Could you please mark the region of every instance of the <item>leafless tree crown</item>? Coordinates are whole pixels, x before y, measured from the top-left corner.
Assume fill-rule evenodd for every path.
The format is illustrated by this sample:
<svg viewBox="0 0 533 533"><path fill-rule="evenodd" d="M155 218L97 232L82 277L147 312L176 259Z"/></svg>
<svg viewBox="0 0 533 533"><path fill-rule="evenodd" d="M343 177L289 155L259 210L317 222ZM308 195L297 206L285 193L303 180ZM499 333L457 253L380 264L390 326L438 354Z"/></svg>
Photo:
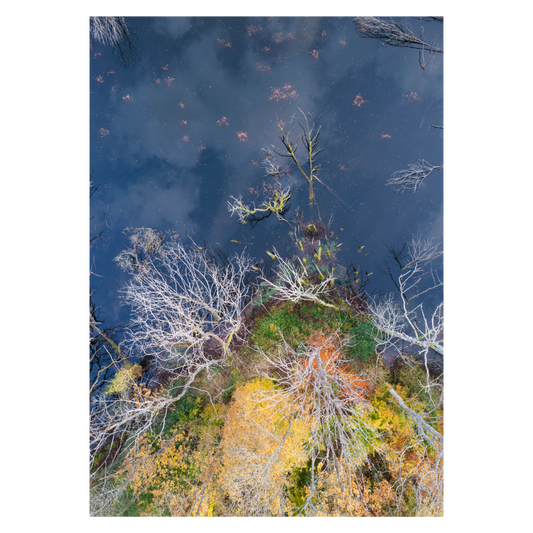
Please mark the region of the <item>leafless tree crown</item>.
<svg viewBox="0 0 533 533"><path fill-rule="evenodd" d="M414 164L409 164L407 169L396 171L386 183L386 185L392 187L399 193L409 192L416 193L420 188L424 179L426 179L433 170L443 170L443 165L431 165L423 159Z"/></svg>
<svg viewBox="0 0 533 533"><path fill-rule="evenodd" d="M442 53L442 49L435 46L424 39L421 31L418 36L408 27L401 23L373 17L356 17L354 20L355 27L359 35L364 38L372 38L380 40L385 46L398 47L405 47Z"/></svg>
<svg viewBox="0 0 533 533"><path fill-rule="evenodd" d="M400 302L396 302L392 293L381 299L374 298L369 301L369 307L373 321L379 332L378 343L382 350L396 347L400 356L404 356L401 347L402 342L418 348L418 360L424 363L426 371L428 388L434 385L430 371L430 352L433 351L442 357L444 353L443 340L443 302L438 303L429 314L424 305L423 296L437 289L443 285L438 269L431 268L431 263L442 256L442 250L430 239L414 238L407 245L405 264L399 262L403 252L397 257L401 270L396 282L400 295Z"/></svg>
<svg viewBox="0 0 533 533"><path fill-rule="evenodd" d="M155 366L167 375L167 392L158 393L148 389L136 380L133 373L123 372L121 378L125 383L113 387L117 394L106 394L106 389L95 392L91 398L91 449L93 461L96 454L116 441L122 442L126 437L132 442L154 426L192 386L200 373L208 374L215 365L225 366L231 359L231 343L244 332L244 307L251 290L246 278L253 262L244 252L222 262L207 250L193 243L187 248L175 239L165 240L160 232L144 228L132 231L130 247L118 256L117 262L132 275L123 292L124 302L132 307L131 325L125 329L125 338L116 354L110 356L117 369L129 364L126 353L138 357L147 356L153 359Z"/></svg>

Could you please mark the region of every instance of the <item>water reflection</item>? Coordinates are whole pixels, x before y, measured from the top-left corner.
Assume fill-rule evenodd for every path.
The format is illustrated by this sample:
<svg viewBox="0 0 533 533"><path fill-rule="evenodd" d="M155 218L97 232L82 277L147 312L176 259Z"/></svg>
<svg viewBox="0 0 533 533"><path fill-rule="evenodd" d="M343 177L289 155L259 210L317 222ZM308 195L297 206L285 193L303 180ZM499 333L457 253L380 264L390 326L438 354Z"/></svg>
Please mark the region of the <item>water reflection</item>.
<svg viewBox="0 0 533 533"><path fill-rule="evenodd" d="M280 147L280 135L288 129L293 115L301 108L320 121L324 151L317 160L313 190L322 220L331 221L330 229L344 242L338 253L338 262L345 265L358 260L358 247L365 242L365 262L355 267L370 274L375 291L397 291L390 277L381 272L387 253L386 245L407 241L415 234L442 239L442 173L434 173L418 187L416 195L398 195L385 185L394 173L420 161L442 162L442 132L432 125L442 124L442 54L438 53L422 71L417 50L401 52L392 48L383 48L377 39L361 39L351 18L246 18L222 19L137 18L132 20L138 60L126 68L117 61L117 50L93 39L91 61L91 162L94 184L102 186L90 202L95 234L103 232L92 248L92 262L94 298L112 324L128 323L128 310L119 306L116 289L126 281L112 261L126 244L122 231L125 227L152 227L162 231L172 230L215 247L245 246L258 264L273 247L287 252L294 244L283 223L271 216L256 227L241 224L227 212L227 201L240 195L256 198L274 183L260 165L265 147ZM309 183L298 169L283 169L283 189L291 186L291 216L302 216L306 225L316 219L317 212L307 212ZM424 35L439 35L440 21L424 21ZM300 145L298 157L303 156L305 147Z"/></svg>

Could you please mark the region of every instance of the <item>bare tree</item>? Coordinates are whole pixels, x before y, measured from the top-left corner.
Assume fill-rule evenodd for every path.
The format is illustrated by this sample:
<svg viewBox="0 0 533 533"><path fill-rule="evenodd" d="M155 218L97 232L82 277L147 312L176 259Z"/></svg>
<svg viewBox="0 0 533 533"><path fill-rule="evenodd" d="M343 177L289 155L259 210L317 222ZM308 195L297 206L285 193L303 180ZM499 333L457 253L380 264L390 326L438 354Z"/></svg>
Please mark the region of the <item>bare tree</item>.
<svg viewBox="0 0 533 533"><path fill-rule="evenodd" d="M316 156L324 149L318 149L322 127L316 128L316 122L310 126L308 116L300 109L299 109L304 117L305 123L305 128L300 123L303 133L302 141L306 151L306 161L308 168L307 174L303 169L296 155L299 137L297 137L295 141L291 141L290 136L290 131L282 133L280 139L286 151L279 151L273 145L273 152L282 157L289 158L295 163L307 182L309 187L309 203L312 204L314 200L313 180L317 179L316 174L318 168L315 163ZM272 172L277 172L277 166L269 163L267 166Z"/></svg>
<svg viewBox="0 0 533 533"><path fill-rule="evenodd" d="M138 57L138 53L136 48L137 36L124 17L90 17L90 30L91 36L95 41L105 45L111 45L117 53L120 61L125 66L136 63Z"/></svg>
<svg viewBox="0 0 533 533"><path fill-rule="evenodd" d="M392 186L398 193L411 192L416 193L419 189L424 179L434 170L442 170L444 165L439 165L435 166L431 165L423 159L414 164L409 164L407 169L396 171L386 183L387 186Z"/></svg>
<svg viewBox="0 0 533 533"><path fill-rule="evenodd" d="M148 229L136 229L131 236L132 246L119 255L115 260L133 275L123 291L124 302L132 306L132 323L125 331L125 339L119 349L133 355L153 357L155 366L166 373L168 384L166 392L149 389L124 368L113 378L123 380L112 388L114 394L109 394L109 389L93 395L91 399L91 453L93 462L96 455L116 441L133 442L165 417L171 407L191 388L201 372L208 378L213 367L226 365L232 361L230 346L233 339L241 338L243 330L244 305L250 290L246 277L253 263L245 254L237 255L222 264L206 250L193 244L187 249L174 239L164 241L162 234Z"/></svg>
<svg viewBox="0 0 533 533"><path fill-rule="evenodd" d="M128 26L124 17L90 17L91 36L98 42L112 46L121 41L129 32Z"/></svg>
<svg viewBox="0 0 533 533"><path fill-rule="evenodd" d="M286 419L302 421L311 430L306 446L310 477L307 488L307 495L302 505L292 511L306 516L329 515L336 510L327 502L328 494L341 494L344 501L357 502L358 511L368 516L373 514L365 493L367 489L362 469L368 467L368 454L375 453L390 463L395 479L391 486L396 494L395 502L398 513L405 512L405 499L406 491L415 496L416 516L442 516L443 489L443 436L428 423L437 419L429 413L413 411L391 386L388 390L399 406L413 421L413 429L403 449L391 450L370 420L374 408L368 403L365 376L355 376L342 351L353 342L336 331L329 335L317 335L307 343L295 349L282 337L275 350L265 351L260 348L259 353L272 370L264 374L269 377L275 376L277 388L256 392L256 401L263 406L283 406ZM242 468L247 469L245 460ZM406 462L406 456L412 457Z"/></svg>
<svg viewBox="0 0 533 533"><path fill-rule="evenodd" d="M229 343L241 328L244 302L251 288L244 283L253 263L245 254L237 255L222 268L205 248L200 248L194 242L187 250L180 242L172 241L160 245L157 239L158 253L147 257L141 263L133 259L133 275L123 292L125 303L131 305L133 313L132 327L128 330L125 344L131 351L140 355L154 355L158 363L166 365L179 374L204 365L211 366L214 353L208 344L210 340L222 349L217 359L224 361L231 357ZM122 263L125 256L129 260L136 255L130 248L116 259Z"/></svg>
<svg viewBox="0 0 533 533"><path fill-rule="evenodd" d="M132 364L124 353L113 340L105 337L113 349L106 351L111 362L108 366L101 368L98 374L112 367L113 373L109 379L105 373L101 379L95 379L90 391L90 460L91 476L93 481L100 480L105 484L108 479L107 472L121 453L124 446L128 446L135 442L147 431L153 428L174 404L175 399L157 391L148 389L141 379L143 374L142 366L138 363ZM97 492L102 496L106 491L100 488ZM91 327L98 329L93 322ZM106 334L100 331L101 336Z"/></svg>
<svg viewBox="0 0 533 533"><path fill-rule="evenodd" d="M260 393L258 400L269 405L290 404L292 408L290 416L303 420L310 429L310 437L306 448L310 465L310 479L308 496L299 512L307 516L317 516L322 505L319 489L321 473L333 473L342 492L344 479L356 477L370 450L379 452L381 448L378 435L367 419L369 404L366 398L365 381L352 372L348 362L342 357L343 350L352 342L335 331L328 335L316 334L311 341L295 350L282 336L276 351L267 353L259 349L261 357L274 369L278 388ZM362 494L356 494L355 498L360 498Z"/></svg>
<svg viewBox="0 0 533 533"><path fill-rule="evenodd" d="M287 172L287 169L281 169L278 158L274 156L275 152L268 148L263 148L262 151L263 155L265 156L261 164L267 176L277 178Z"/></svg>
<svg viewBox="0 0 533 533"><path fill-rule="evenodd" d="M358 33L361 37L378 39L382 42L384 46L399 47L405 47L426 50L433 52L443 53L442 49L423 39L422 31L418 36L414 34L412 30L404 24L390 20L386 20L373 17L357 17L353 20Z"/></svg>
<svg viewBox="0 0 533 533"><path fill-rule="evenodd" d="M371 316L378 331L378 351L396 350L402 360L409 365L422 366L425 370L425 379L419 384L426 392L427 402L424 411L418 413L408 407L402 398L392 387L388 391L396 400L399 406L413 420L417 445L421 450L421 459L411 471L399 471L399 479L396 483L397 502L401 507L402 495L409 480L414 476L417 480L414 486L416 505L416 514L420 516L441 516L443 505L443 437L427 421L440 422L443 402L442 377L431 372L432 351L440 358L444 356L443 337L443 305L442 300L427 311L427 302L423 302L424 296L440 288L442 284L438 268L431 268L431 264L442 256L442 251L431 240L414 239L400 247L389 247L389 254L401 272L395 283L400 295L400 303L396 302L392 294L380 300L370 299L369 306ZM391 266L387 264L387 272L393 279ZM405 347L415 348L415 355Z"/></svg>
<svg viewBox="0 0 533 533"><path fill-rule="evenodd" d="M252 227L262 220L273 214L281 221L291 225L284 217L290 208L291 189L290 185L284 188L277 180L270 189L260 205L256 206L255 201L248 205L245 204L240 195L238 198L231 196L232 202L228 201L228 210L232 217L235 213L239 218L239 221L243 224L250 222Z"/></svg>
<svg viewBox="0 0 533 533"><path fill-rule="evenodd" d="M109 396L105 391L98 391L90 396L90 464L93 480L100 476L100 471L105 472L117 457L124 446L130 446L146 432L154 427L161 417L166 415L176 399L155 394L135 382L132 377L131 385L125 394Z"/></svg>
<svg viewBox="0 0 533 533"><path fill-rule="evenodd" d="M311 301L330 308L337 309L335 305L326 302L323 298L327 297L332 291L335 279L333 275L328 270L327 277L321 272L317 265L315 265L321 277L320 283L313 282L308 274L308 267L298 258L301 263L299 267L289 260L284 260L279 254L275 248L272 255L276 261L276 265L273 280L261 277L264 286L275 291L275 298L281 300L288 300L292 302L305 301Z"/></svg>
<svg viewBox="0 0 533 533"><path fill-rule="evenodd" d="M442 256L442 252L432 241L413 238L407 246L407 263L401 267L402 273L398 276L397 284L400 294L400 303L395 302L392 293L380 300L374 298L369 300L369 307L373 321L379 332L379 347L383 350L395 347L400 355L403 355L402 342L418 348L418 359L423 362L426 371L428 387L434 384L430 376L430 360L429 353L432 351L443 357L443 305L442 301L436 305L432 312L428 314L424 308L422 296L442 286L442 281L437 269L431 269L427 272L427 266Z"/></svg>
<svg viewBox="0 0 533 533"><path fill-rule="evenodd" d="M393 388L389 388L389 392L395 399L402 410L406 412L413 421L416 428L416 433L418 437L418 444L422 449L422 456L424 460L417 465L417 475L418 481L415 486L416 516L443 516L443 487L444 483L443 462L443 436L438 432L426 421L422 415L409 408L401 397ZM397 489L403 485L405 479L411 476L412 472L407 472L397 484Z"/></svg>
<svg viewBox="0 0 533 533"><path fill-rule="evenodd" d="M114 517L120 515L117 503L127 498L127 487L129 480L124 477L110 477L102 479L98 484L91 480L90 495L90 516L95 517ZM124 507L129 507L126 502Z"/></svg>

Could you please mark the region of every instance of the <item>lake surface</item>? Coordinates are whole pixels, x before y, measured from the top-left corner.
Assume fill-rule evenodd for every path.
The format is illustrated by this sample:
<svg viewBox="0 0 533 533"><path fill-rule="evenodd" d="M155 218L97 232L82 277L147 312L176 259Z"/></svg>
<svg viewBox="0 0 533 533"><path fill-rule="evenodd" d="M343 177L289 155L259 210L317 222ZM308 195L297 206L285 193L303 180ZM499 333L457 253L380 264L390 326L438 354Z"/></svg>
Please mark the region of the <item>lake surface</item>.
<svg viewBox="0 0 533 533"><path fill-rule="evenodd" d="M195 242L234 253L245 248L259 263L273 247L288 256L291 248L287 225L271 217L253 228L230 216L228 202L232 196L259 203L262 184L269 180L261 166L264 147L282 148L280 133L291 129L293 138L300 134L305 112L322 127L319 179L325 184L315 183L316 201L323 219L343 244L338 259L346 265L353 263L371 274L372 289L384 293L396 291L393 282L383 271L388 245L403 243L414 235L443 242L443 171L433 171L416 193L398 194L385 184L393 173L423 159L434 165L443 164L443 130L432 126L443 126L443 54L437 54L424 70L420 67L418 50L383 46L379 40L359 37L352 18L133 18L127 20L136 33L137 62L122 66L113 48L93 41L90 53L90 155L93 187L98 187L91 198L91 237L97 237L91 245L91 287L105 325L127 325L129 310L119 304L119 291L127 277L113 260L129 243L124 228L146 227L177 232L185 243L191 236ZM309 208L307 183L293 164L283 179L293 186L290 219L298 206L304 215ZM443 23L410 18L392 19L409 25L416 35L422 25L425 38L442 47ZM304 160L304 146L300 143L298 155ZM365 254L356 253L363 245Z"/></svg>

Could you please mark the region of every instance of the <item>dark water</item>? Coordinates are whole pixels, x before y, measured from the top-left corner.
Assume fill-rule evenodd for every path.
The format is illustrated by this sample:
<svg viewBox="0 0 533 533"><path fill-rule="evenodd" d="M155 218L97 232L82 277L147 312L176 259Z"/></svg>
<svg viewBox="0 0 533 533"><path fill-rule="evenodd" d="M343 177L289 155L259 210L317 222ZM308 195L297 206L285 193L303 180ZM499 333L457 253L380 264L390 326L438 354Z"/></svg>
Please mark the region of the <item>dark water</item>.
<svg viewBox="0 0 533 533"><path fill-rule="evenodd" d="M162 231L173 230L183 237L231 252L246 249L258 262L274 246L282 253L290 252L289 227L272 217L253 228L230 216L226 205L231 196L242 195L244 200L261 200L254 195L264 180L261 149L273 145L280 149L280 127L287 131L293 115L292 136L300 134L301 111L311 114L322 127L319 177L330 189L315 183L316 200L325 223L332 217L331 229L343 244L339 259L347 265L352 262L371 274L372 289L385 293L396 290L389 277L381 272L387 245L403 242L416 235L442 242L443 172L432 172L416 194L398 194L384 183L394 173L423 158L434 166L443 163L443 130L431 126L443 124L443 55L437 54L425 71L420 68L418 51L405 48L384 48L378 40L359 37L351 18L130 18L137 37L137 63L123 67L111 47L93 43L91 51L90 128L92 184L99 187L91 199L91 235L98 236L91 248L93 301L101 307L101 318L111 325L128 323L128 310L120 305L117 293L126 278L113 259L128 243L123 231L126 227L151 227ZM289 219L298 205L306 214L308 190L303 177L294 169L286 179L294 186ZM426 37L441 46L442 23L405 18L416 34L421 23ZM356 253L361 244L368 255ZM301 144L297 155L303 156L304 148Z"/></svg>

